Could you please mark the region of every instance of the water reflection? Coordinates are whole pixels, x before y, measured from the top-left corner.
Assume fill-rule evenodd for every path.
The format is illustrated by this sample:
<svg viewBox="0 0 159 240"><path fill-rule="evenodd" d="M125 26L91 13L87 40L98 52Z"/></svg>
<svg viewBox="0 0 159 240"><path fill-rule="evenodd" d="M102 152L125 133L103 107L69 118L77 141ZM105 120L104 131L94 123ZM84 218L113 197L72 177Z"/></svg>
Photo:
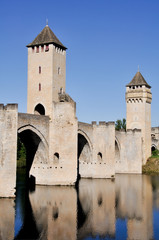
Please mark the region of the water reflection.
<svg viewBox="0 0 159 240"><path fill-rule="evenodd" d="M131 240L136 239L145 240L152 239L153 237L153 231L152 210L153 202L152 195L152 191L151 178L148 176L136 175L117 175L116 182L116 204L117 202L116 211L117 217L122 218L127 218L127 231L128 239Z"/></svg>
<svg viewBox="0 0 159 240"><path fill-rule="evenodd" d="M82 179L79 184L79 201L81 205L86 217L85 220L81 226L78 230L78 234L77 239L83 239L89 236L95 237L97 235L101 237L104 237L109 236L114 237L115 235L115 183L110 180L102 179Z"/></svg>
<svg viewBox="0 0 159 240"><path fill-rule="evenodd" d="M158 226L159 216L159 177L154 177L135 175L117 175L114 181L103 179L84 179L80 180L78 188L57 186L37 186L35 191L28 194L28 190L23 183L22 179L18 179L17 195L16 200L10 199L0 199L0 240L21 239L33 239L52 240L50 239L63 240L106 239L131 240L138 239L142 240L159 239L159 230Z"/></svg>
<svg viewBox="0 0 159 240"><path fill-rule="evenodd" d="M30 200L32 207L34 216L38 230L40 234L40 239L46 239L50 240L52 239L61 240L65 239L66 240L72 240L76 239L76 233L77 225L76 227L77 211L77 198L76 191L73 187L53 186L48 187L44 186L37 186L35 192L30 194Z"/></svg>
<svg viewBox="0 0 159 240"><path fill-rule="evenodd" d="M14 206L15 204L13 199L5 199L1 198L0 201L0 240L7 240L14 239L14 221L15 211Z"/></svg>

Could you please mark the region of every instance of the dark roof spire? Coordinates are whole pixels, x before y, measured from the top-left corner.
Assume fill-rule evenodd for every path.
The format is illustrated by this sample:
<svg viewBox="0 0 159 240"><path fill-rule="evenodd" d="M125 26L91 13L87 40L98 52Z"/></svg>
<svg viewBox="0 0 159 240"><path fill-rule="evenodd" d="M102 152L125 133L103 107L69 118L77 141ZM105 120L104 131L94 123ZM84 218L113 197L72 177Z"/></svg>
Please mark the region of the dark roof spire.
<svg viewBox="0 0 159 240"><path fill-rule="evenodd" d="M27 45L27 47L31 47L36 46L47 44L51 44L51 43L58 47L59 47L64 50L68 49L59 41L59 40L49 27L48 24L48 19L47 22L45 23L47 23L45 27L40 33L31 43Z"/></svg>
<svg viewBox="0 0 159 240"><path fill-rule="evenodd" d="M126 87L133 86L147 86L145 87L151 88L151 87L145 80L141 73L140 72L138 68L138 71L135 75L131 81L127 86L126 84Z"/></svg>

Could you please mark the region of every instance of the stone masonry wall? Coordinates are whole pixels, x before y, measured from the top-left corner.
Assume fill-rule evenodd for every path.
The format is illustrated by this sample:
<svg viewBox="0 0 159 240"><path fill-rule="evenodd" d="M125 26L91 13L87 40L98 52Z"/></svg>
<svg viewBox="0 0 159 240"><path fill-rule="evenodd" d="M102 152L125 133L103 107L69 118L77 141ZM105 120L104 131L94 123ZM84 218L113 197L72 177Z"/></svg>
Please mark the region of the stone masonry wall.
<svg viewBox="0 0 159 240"><path fill-rule="evenodd" d="M116 161L115 170L116 173L137 173L141 174L142 172L142 156L143 152L142 145L141 130L127 130L127 132L123 131L116 131L115 136L116 134L116 143L117 145L116 152L118 151L118 153L116 153Z"/></svg>
<svg viewBox="0 0 159 240"><path fill-rule="evenodd" d="M17 148L17 135L18 109L18 105L16 104L9 104L5 106L2 103L0 106L0 139L1 137L0 146L0 197L14 197L15 192L16 180L16 168Z"/></svg>
<svg viewBox="0 0 159 240"><path fill-rule="evenodd" d="M114 177L115 173L115 147L114 143L115 135L115 127L113 122L99 122L99 125L96 124L96 122L92 122L92 134L90 134L90 127L88 127L88 134L87 131L85 123L84 126L85 134L92 136L91 142L93 147L92 150L92 157L89 162L87 161L86 163L85 158L81 159L79 159L79 172L81 176L81 177L88 178L109 178ZM80 129L82 130L82 125L80 125Z"/></svg>
<svg viewBox="0 0 159 240"><path fill-rule="evenodd" d="M54 102L52 121L50 121L49 130L49 159L47 164L43 163L33 163L31 171L32 175L36 176L36 183L44 185L71 185L75 184L77 177L77 119L75 115L75 104L68 102L60 102L56 103Z"/></svg>

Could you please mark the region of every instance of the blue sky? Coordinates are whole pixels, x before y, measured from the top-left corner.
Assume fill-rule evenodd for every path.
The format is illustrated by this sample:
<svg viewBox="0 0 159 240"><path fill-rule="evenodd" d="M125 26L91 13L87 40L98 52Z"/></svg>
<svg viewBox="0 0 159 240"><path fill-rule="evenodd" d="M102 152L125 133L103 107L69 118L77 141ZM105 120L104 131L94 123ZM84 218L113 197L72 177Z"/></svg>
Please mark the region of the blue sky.
<svg viewBox="0 0 159 240"><path fill-rule="evenodd" d="M19 112L26 112L27 94L27 49L25 46L35 38L46 25L46 18L48 18L49 26L64 45L68 48L67 53L66 76L66 92L77 102L77 116L79 121L89 122L94 121L114 121L126 117L125 90L125 85L129 83L138 70L138 65L142 74L147 82L152 86L152 126L159 126L159 18L159 0L62 0L58 1L50 0L26 0L1 0L0 9L0 28L1 32L0 43L0 102L5 104L8 103L19 103Z"/></svg>

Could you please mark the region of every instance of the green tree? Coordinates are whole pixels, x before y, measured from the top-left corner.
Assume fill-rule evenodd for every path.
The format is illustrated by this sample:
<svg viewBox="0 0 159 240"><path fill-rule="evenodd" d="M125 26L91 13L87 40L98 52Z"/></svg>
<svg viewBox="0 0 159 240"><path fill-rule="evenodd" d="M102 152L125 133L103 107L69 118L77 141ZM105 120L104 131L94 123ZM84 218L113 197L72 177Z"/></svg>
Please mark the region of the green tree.
<svg viewBox="0 0 159 240"><path fill-rule="evenodd" d="M124 118L121 120L118 119L115 123L115 129L118 131L122 129L126 131L126 119Z"/></svg>
<svg viewBox="0 0 159 240"><path fill-rule="evenodd" d="M20 167L25 167L26 165L26 149L24 145L21 141L19 137L18 136L17 149L17 166Z"/></svg>

